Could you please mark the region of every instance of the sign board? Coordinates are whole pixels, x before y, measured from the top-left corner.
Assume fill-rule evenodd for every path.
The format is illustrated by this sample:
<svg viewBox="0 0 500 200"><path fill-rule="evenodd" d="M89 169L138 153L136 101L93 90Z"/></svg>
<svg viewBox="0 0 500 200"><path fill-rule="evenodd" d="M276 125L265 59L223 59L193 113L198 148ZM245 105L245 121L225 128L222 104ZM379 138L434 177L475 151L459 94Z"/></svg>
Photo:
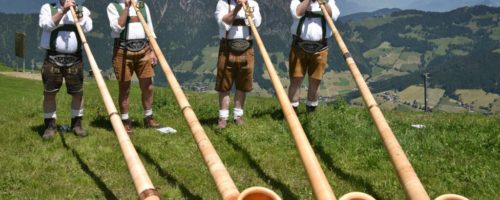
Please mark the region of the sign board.
<svg viewBox="0 0 500 200"><path fill-rule="evenodd" d="M15 52L16 56L20 58L24 58L25 56L25 37L26 37L25 33L21 33L17 32L15 34Z"/></svg>

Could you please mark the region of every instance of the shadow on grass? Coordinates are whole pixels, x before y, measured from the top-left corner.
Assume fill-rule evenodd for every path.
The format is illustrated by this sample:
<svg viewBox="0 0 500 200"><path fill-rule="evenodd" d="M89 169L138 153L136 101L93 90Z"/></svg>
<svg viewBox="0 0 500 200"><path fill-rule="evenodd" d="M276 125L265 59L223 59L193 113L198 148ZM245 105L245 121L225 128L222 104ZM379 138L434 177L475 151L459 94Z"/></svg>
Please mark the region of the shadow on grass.
<svg viewBox="0 0 500 200"><path fill-rule="evenodd" d="M115 195L99 177L92 171L89 167L81 158L78 152L74 149L68 146L66 142L64 137L64 133L59 133L63 145L65 149L72 152L73 155L77 160L80 165L80 167L94 182L98 187L104 194L106 199L111 200L116 200L118 199Z"/></svg>
<svg viewBox="0 0 500 200"><path fill-rule="evenodd" d="M176 186L181 190L181 192L186 199L195 200L200 200L203 199L199 196L192 193L186 186L182 184L174 177L162 168L159 163L158 163L152 158L150 154L146 152L139 147L136 146L137 153L144 159L144 161L154 166L160 176L167 180L168 184Z"/></svg>
<svg viewBox="0 0 500 200"><path fill-rule="evenodd" d="M108 131L113 131L113 128L111 122L107 116L102 115L98 115L98 116L94 118L95 119L90 122L90 126L98 128L100 128L104 129Z"/></svg>
<svg viewBox="0 0 500 200"><path fill-rule="evenodd" d="M201 125L209 126L214 125L216 125L218 121L218 117L211 117L209 118L199 118L199 121Z"/></svg>
<svg viewBox="0 0 500 200"><path fill-rule="evenodd" d="M311 143L312 147L317 155L319 155L319 159L323 160L327 167L343 180L350 182L353 186L366 188L366 192L370 195L377 199L385 199L379 194L375 191L372 185L361 177L346 172L339 167L335 165L335 161L333 159L325 150L325 149L319 142L315 141L311 134L310 135L311 129L310 120L314 120L314 113L305 116L304 120L303 125L304 130L307 137ZM313 116L312 118L309 116Z"/></svg>
<svg viewBox="0 0 500 200"><path fill-rule="evenodd" d="M268 175L256 161L251 157L250 153L237 143L229 137L225 136L226 141L237 151L244 155L244 156L251 168L255 170L260 178L266 182L268 182L273 186L271 187L276 188L281 191L282 195L283 195L282 198L287 200L292 199L298 199L297 195L293 193L287 185L272 177Z"/></svg>
<svg viewBox="0 0 500 200"><path fill-rule="evenodd" d="M41 125L32 126L31 129L34 133L35 131L42 139L43 133L44 135L45 128L44 124L39 124Z"/></svg>
<svg viewBox="0 0 500 200"><path fill-rule="evenodd" d="M90 126L104 129L108 131L114 131L110 120L107 116L103 115L98 115L94 120L90 122ZM132 120L132 127L140 127L142 126L138 121Z"/></svg>
<svg viewBox="0 0 500 200"><path fill-rule="evenodd" d="M280 121L284 119L284 115L282 110L281 107L277 107L275 108L271 108L266 110L262 110L254 111L252 115L250 115L254 118L261 118L268 115L274 120L280 120Z"/></svg>

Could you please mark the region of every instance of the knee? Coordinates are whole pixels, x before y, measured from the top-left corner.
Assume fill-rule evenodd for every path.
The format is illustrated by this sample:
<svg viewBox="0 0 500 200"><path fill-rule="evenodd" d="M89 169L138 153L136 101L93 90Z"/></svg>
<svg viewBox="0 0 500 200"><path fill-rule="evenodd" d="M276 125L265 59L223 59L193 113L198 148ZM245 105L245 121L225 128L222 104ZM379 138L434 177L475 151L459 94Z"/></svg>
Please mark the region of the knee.
<svg viewBox="0 0 500 200"><path fill-rule="evenodd" d="M56 98L57 92L44 92L44 99L47 100L54 100Z"/></svg>

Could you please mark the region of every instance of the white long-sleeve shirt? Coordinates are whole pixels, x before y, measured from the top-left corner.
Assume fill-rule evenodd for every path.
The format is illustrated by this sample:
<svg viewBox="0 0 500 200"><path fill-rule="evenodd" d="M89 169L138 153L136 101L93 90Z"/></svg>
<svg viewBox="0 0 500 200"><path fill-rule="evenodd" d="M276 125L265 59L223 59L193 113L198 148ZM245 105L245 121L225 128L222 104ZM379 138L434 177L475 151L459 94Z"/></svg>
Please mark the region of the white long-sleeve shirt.
<svg viewBox="0 0 500 200"><path fill-rule="evenodd" d="M215 17L219 26L219 38L221 39L226 37L226 31L228 31L228 39L245 39L250 40L251 38L250 32L248 28L243 26L233 26L224 22L223 19L224 16L229 13L228 5L227 0L219 0L216 9L215 13ZM259 6L257 2L253 0L248 0L249 7L253 8L253 17L255 26L259 27L261 23L262 18L261 17L260 10ZM248 27L250 26L246 18L245 12L242 8L237 14L236 19L244 19ZM237 5L235 0L230 0L231 11L235 9L236 5Z"/></svg>
<svg viewBox="0 0 500 200"><path fill-rule="evenodd" d="M322 34L323 32L321 18L307 18L304 22L302 28L301 39L309 41L320 41L323 35ZM301 2L298 0L292 0L290 7L293 19L293 23L290 30L293 35L296 35L297 31L297 27L302 16L297 16L297 8ZM329 0L328 4L330 5L332 12L332 20L336 20L340 14L339 10L335 3L335 0ZM322 12L318 2L316 0L315 2L310 4L306 11L315 12ZM325 37L328 38L332 36L332 32L330 28L326 24L326 33Z"/></svg>
<svg viewBox="0 0 500 200"><path fill-rule="evenodd" d="M111 31L111 38L120 38L120 35L126 26L122 27L118 24L118 20L121 14L117 10L114 4L110 3L107 8L107 13L110 25ZM129 23L128 26L127 40L138 39L145 39L148 37L145 33L141 23ZM147 5L145 4L146 16L142 16L146 19L151 33L156 38L154 31L153 24L151 18L150 11ZM131 6L129 9L129 16L132 17L137 16L135 9ZM124 10L125 4L125 0L119 0L121 6Z"/></svg>
<svg viewBox="0 0 500 200"><path fill-rule="evenodd" d="M68 24L74 24L74 20L71 11L69 11L65 14L57 25L56 25L52 19L51 6L50 4L44 4L41 8L39 16L39 25L43 31L41 37L40 47L43 49L50 50L50 44L51 32L57 28L63 25ZM56 39L56 51L62 53L74 53L80 50L78 47L77 32L60 31ZM88 32L92 30L93 26L91 18L89 17L91 13L87 8L83 7L83 17L80 22L83 31ZM59 4L58 8L58 12L62 12L63 8Z"/></svg>

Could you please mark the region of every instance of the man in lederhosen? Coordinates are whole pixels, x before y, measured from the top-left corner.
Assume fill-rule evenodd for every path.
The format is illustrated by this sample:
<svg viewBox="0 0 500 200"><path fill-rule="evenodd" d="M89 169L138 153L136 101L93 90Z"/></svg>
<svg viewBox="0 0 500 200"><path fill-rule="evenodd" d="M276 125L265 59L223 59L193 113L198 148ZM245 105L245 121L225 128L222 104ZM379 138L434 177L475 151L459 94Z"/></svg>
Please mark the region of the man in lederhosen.
<svg viewBox="0 0 500 200"><path fill-rule="evenodd" d="M292 0L290 8L293 18L293 23L291 27L291 31L293 35L293 40L289 60L289 73L290 79L289 94L289 98L295 111L297 112L300 97L299 90L305 75L307 74L309 83L308 90L306 107L308 112L313 112L319 104L318 97L318 89L324 73L325 68L327 64L328 48L327 39L331 37L332 33L320 8L319 3L324 3L325 7L329 14L335 21L340 14L339 10L335 4L335 0Z"/></svg>
<svg viewBox="0 0 500 200"><path fill-rule="evenodd" d="M153 68L157 61L156 55L150 46L147 36L133 7L130 0L116 0L108 5L107 12L111 29L111 35L114 39L113 60L114 71L119 84L119 106L123 123L128 133L132 133L132 121L129 116L129 95L132 76L134 71L139 81L142 97L142 103L144 114L143 122L145 127L150 128L156 128L160 126L154 119L152 107L153 101L153 85L152 78L154 75L154 70ZM154 31L148 6L142 2L137 2L140 8L140 11L149 26L149 30L154 34Z"/></svg>
<svg viewBox="0 0 500 200"><path fill-rule="evenodd" d="M248 3L249 8L251 8L255 25L260 27L261 21L261 17L258 4L253 0L219 0L215 12L215 17L219 26L219 30L220 46L217 67L217 77L215 90L219 92L219 118L217 128L226 128L229 112L230 92L234 83L236 90L234 101L234 108L233 112L234 122L238 125L244 124L243 116L246 93L252 91L254 63L254 53L251 33L248 22L246 18L245 12L242 7L243 3Z"/></svg>
<svg viewBox="0 0 500 200"><path fill-rule="evenodd" d="M72 96L71 109L71 130L77 135L83 137L87 135L86 131L82 128L83 106L83 77L82 44L72 15L69 8L77 6L74 0L60 0L59 4L46 4L42 6L39 16L39 25L43 30L41 38L41 48L46 49L46 55L42 69L42 76L44 87L44 97L43 106L45 131L42 137L46 139L50 138L55 135L57 130L56 119L56 96L61 86L64 78L66 84L67 92ZM78 19L84 32L88 32L92 30L92 21L90 17L90 11L84 7L78 6Z"/></svg>

